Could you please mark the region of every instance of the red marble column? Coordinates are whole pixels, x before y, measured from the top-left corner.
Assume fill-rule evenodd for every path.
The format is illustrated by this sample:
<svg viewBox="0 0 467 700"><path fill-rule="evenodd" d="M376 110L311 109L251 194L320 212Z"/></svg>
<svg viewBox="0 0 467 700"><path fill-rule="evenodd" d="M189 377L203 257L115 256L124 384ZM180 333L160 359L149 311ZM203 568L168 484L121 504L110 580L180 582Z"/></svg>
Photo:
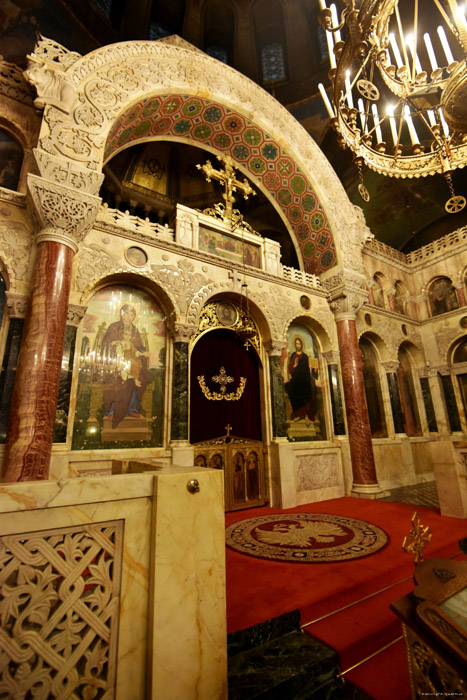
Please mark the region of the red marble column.
<svg viewBox="0 0 467 700"><path fill-rule="evenodd" d="M369 420L365 394L361 355L358 343L355 320L349 319L341 319L336 322L341 362L343 388L345 400L354 485L354 491L359 492L359 486L372 488L360 488L361 492L376 493L381 491L377 482Z"/></svg>
<svg viewBox="0 0 467 700"><path fill-rule="evenodd" d="M64 340L66 326L72 264L74 253L70 247L58 242L46 240L38 243L34 282L24 329L10 414L3 471L3 481L28 481L48 478Z"/></svg>
<svg viewBox="0 0 467 700"><path fill-rule="evenodd" d="M466 300L464 291L463 287L459 287L457 288L456 289L458 298L459 306L462 307L466 306Z"/></svg>

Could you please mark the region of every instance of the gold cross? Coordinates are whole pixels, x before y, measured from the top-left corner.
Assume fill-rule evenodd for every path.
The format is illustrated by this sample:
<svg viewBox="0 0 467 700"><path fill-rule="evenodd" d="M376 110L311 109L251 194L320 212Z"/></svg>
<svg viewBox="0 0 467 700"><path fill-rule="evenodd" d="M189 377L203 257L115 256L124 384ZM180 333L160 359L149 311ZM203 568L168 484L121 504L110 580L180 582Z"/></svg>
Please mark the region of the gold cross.
<svg viewBox="0 0 467 700"><path fill-rule="evenodd" d="M230 432L232 428L232 427L229 422L225 427L226 432L226 436L224 437L230 437Z"/></svg>
<svg viewBox="0 0 467 700"><path fill-rule="evenodd" d="M222 366L219 371L219 375L212 376L212 381L221 385L221 389L220 390L223 395L226 391L226 385L234 381L234 378L227 375L224 367Z"/></svg>
<svg viewBox="0 0 467 700"><path fill-rule="evenodd" d="M242 191L244 198L247 199L250 194L255 195L256 193L246 178L241 182L236 177L232 159L229 155L224 156L218 156L218 160L225 163L225 170L216 170L208 159L204 165L197 164L197 168L202 170L205 173L207 182L211 182L211 177L218 181L226 188L222 196L225 202L224 222L232 224L233 204L236 201L233 193L238 190Z"/></svg>
<svg viewBox="0 0 467 700"><path fill-rule="evenodd" d="M412 553L416 564L424 560L423 551L427 543L431 541L432 535L430 528L427 526L425 527L420 523L420 519L417 512L414 512L411 521L413 526L408 536L405 537L403 541L402 547L406 553Z"/></svg>

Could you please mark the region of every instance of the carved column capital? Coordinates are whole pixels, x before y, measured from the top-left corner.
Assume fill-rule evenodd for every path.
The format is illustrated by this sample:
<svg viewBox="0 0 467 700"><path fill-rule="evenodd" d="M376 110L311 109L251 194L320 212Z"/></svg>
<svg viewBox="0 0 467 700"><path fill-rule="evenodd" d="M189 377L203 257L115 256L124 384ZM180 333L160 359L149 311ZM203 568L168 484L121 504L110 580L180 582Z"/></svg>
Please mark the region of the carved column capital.
<svg viewBox="0 0 467 700"><path fill-rule="evenodd" d="M9 291L6 291L6 297L9 316L11 318L25 318L26 313L29 300L27 296Z"/></svg>
<svg viewBox="0 0 467 700"><path fill-rule="evenodd" d="M189 343L193 335L197 329L196 327L188 324L178 323L173 323L169 329L169 332L175 343L176 342Z"/></svg>
<svg viewBox="0 0 467 700"><path fill-rule="evenodd" d="M367 290L361 287L359 283L360 279L353 279L350 275L338 274L325 280L323 284L328 293L328 301L330 308L334 315L336 322L346 319L355 320L359 310L368 299L369 294Z"/></svg>
<svg viewBox="0 0 467 700"><path fill-rule="evenodd" d="M265 344L265 348L268 353L269 357L276 356L281 357L283 350L287 348L288 344L286 341L271 340L270 342Z"/></svg>
<svg viewBox="0 0 467 700"><path fill-rule="evenodd" d="M86 313L87 307L82 305L69 304L68 308L67 317L67 325L77 327Z"/></svg>
<svg viewBox="0 0 467 700"><path fill-rule="evenodd" d="M69 246L76 254L80 242L82 241L92 226L98 213L101 202L100 198L81 191L46 180L38 176L29 174L28 179L29 198L28 202L38 230L36 242L40 242L45 240L56 241Z"/></svg>
<svg viewBox="0 0 467 700"><path fill-rule="evenodd" d="M326 360L327 365L337 365L339 362L340 357L340 353L337 351L332 350L322 353L322 357Z"/></svg>
<svg viewBox="0 0 467 700"><path fill-rule="evenodd" d="M431 367L428 372L428 376L434 376L438 375L442 376L446 376L450 375L451 371L450 367L447 365L442 365L435 367Z"/></svg>
<svg viewBox="0 0 467 700"><path fill-rule="evenodd" d="M397 372L400 363L397 361L387 361L381 363L384 369L387 374L393 374Z"/></svg>

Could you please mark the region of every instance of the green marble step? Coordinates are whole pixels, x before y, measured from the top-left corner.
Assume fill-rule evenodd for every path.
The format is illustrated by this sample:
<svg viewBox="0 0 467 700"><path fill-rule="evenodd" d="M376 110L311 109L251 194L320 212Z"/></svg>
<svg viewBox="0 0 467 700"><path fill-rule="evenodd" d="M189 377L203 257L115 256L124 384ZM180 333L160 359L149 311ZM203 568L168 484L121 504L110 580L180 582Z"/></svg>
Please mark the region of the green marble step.
<svg viewBox="0 0 467 700"><path fill-rule="evenodd" d="M336 680L337 672L337 654L325 645L304 634L299 629L248 650L237 654L229 658L229 700L284 700L288 699L299 700L326 698L327 694L316 694Z"/></svg>

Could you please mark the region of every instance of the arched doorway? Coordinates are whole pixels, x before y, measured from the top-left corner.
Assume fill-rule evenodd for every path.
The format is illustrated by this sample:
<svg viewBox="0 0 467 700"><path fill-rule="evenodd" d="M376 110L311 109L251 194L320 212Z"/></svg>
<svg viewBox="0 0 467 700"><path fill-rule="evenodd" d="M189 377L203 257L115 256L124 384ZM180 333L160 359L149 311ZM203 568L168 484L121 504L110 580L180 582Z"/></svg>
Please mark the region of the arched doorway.
<svg viewBox="0 0 467 700"><path fill-rule="evenodd" d="M237 305L229 301L212 302L210 311L217 314L218 324L198 337L192 349L190 365L190 442L195 446L195 465L225 470L225 510L234 510L261 505L265 502L265 483L261 415L261 360L255 347L244 340L234 330L240 310Z"/></svg>

